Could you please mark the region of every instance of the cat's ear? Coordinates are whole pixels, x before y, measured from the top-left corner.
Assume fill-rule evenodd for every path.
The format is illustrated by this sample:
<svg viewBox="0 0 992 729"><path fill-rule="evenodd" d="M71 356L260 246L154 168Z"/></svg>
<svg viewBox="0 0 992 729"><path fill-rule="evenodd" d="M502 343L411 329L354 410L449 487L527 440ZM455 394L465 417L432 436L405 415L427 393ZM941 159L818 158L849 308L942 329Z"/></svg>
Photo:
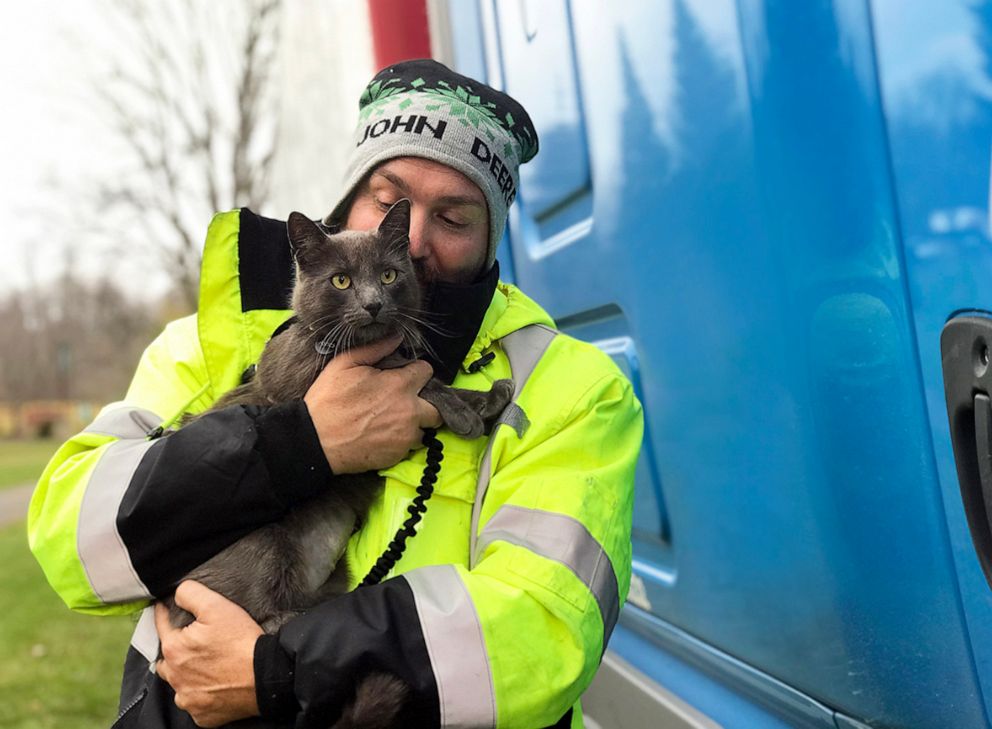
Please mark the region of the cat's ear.
<svg viewBox="0 0 992 729"><path fill-rule="evenodd" d="M386 213L377 230L381 240L387 247L402 247L404 251L409 244L409 235L411 204L410 200L404 198L393 204Z"/></svg>
<svg viewBox="0 0 992 729"><path fill-rule="evenodd" d="M326 236L316 224L306 216L298 212L291 212L287 222L287 232L292 252L297 263L304 269L314 258L314 254L326 241Z"/></svg>

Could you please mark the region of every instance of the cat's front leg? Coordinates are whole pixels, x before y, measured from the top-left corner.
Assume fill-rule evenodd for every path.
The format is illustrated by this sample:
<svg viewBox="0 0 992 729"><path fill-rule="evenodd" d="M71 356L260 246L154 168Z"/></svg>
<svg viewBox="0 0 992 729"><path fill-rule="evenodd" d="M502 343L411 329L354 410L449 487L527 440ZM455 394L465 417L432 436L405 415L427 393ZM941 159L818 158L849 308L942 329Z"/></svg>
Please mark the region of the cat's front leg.
<svg viewBox="0 0 992 729"><path fill-rule="evenodd" d="M454 389L462 399L469 398L468 402L477 404L479 413L486 425L485 432L489 433L497 420L512 400L515 390L514 382L508 378L494 381L491 389L485 393L461 389ZM482 393L485 397L480 400L476 397Z"/></svg>
<svg viewBox="0 0 992 729"><path fill-rule="evenodd" d="M475 408L460 398L454 389L445 385L434 377L420 391L419 396L434 406L438 411L445 426L458 435L468 439L473 439L481 436L485 430L485 423Z"/></svg>
<svg viewBox="0 0 992 729"><path fill-rule="evenodd" d="M476 438L490 432L496 420L512 399L514 388L511 380L497 380L488 392L454 388L445 385L435 378L429 381L421 391L420 396L436 407L445 425L458 435L469 439Z"/></svg>

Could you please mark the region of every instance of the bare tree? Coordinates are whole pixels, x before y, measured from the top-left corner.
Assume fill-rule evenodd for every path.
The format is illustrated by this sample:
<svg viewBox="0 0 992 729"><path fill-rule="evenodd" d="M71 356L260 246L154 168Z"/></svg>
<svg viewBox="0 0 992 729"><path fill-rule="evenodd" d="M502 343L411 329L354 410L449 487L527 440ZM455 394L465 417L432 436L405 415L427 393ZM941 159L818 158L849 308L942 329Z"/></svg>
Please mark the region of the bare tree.
<svg viewBox="0 0 992 729"><path fill-rule="evenodd" d="M273 76L279 29L280 0L156 2L152 0L109 0L108 21L114 23L113 35L120 43L97 88L98 96L131 164L127 173L119 179L98 181L93 191L98 212L121 212L128 232L120 250L139 244L154 253L190 311L196 307L201 244L207 223L214 212L240 206L263 208L268 196L270 171L276 147L275 87Z"/></svg>
<svg viewBox="0 0 992 729"><path fill-rule="evenodd" d="M66 256L60 277L44 285L34 283L0 297L0 401L16 407L25 401L54 399L65 400L108 401L122 396L142 350L161 324L151 304L126 295L110 278L81 277L75 272L76 266L72 256Z"/></svg>

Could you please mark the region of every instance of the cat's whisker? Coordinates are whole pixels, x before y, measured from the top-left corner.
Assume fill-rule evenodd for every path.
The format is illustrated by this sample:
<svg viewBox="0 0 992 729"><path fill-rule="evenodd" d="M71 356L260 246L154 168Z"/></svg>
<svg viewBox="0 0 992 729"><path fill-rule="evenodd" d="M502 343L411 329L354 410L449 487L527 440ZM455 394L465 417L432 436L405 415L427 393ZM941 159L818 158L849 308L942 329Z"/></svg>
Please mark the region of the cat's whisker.
<svg viewBox="0 0 992 729"><path fill-rule="evenodd" d="M441 329L428 324L419 323L419 326L434 332L440 336L447 337L453 337L456 335L449 330Z"/></svg>
<svg viewBox="0 0 992 729"><path fill-rule="evenodd" d="M401 320L396 320L396 327L402 338L401 346L405 344L408 345L412 344L410 328Z"/></svg>
<svg viewBox="0 0 992 729"><path fill-rule="evenodd" d="M442 319L447 317L428 310L405 306L398 310L398 313L413 316L419 320L426 322L435 319Z"/></svg>
<svg viewBox="0 0 992 729"><path fill-rule="evenodd" d="M345 325L339 322L338 324L328 330L328 331L323 337L320 342L321 347L326 347L329 342L333 342L335 338Z"/></svg>
<svg viewBox="0 0 992 729"><path fill-rule="evenodd" d="M442 325L444 320L450 318L450 316L428 310L411 307L404 307L396 312L399 314L410 316L415 319L419 324L428 325L445 329Z"/></svg>
<svg viewBox="0 0 992 729"><path fill-rule="evenodd" d="M335 318L339 315L336 313L332 313L321 317L313 321L308 323L308 327L312 329L316 329L325 322Z"/></svg>
<svg viewBox="0 0 992 729"><path fill-rule="evenodd" d="M404 321L400 320L398 324L402 329L407 338L413 346L414 345L419 346L425 344L425 339L420 331L415 327Z"/></svg>
<svg viewBox="0 0 992 729"><path fill-rule="evenodd" d="M416 347L409 330L402 321L396 321L398 332L402 338L400 346L409 348L415 351Z"/></svg>
<svg viewBox="0 0 992 729"><path fill-rule="evenodd" d="M337 314L332 314L321 318L313 322L308 325L308 332L306 336L314 338L321 336L321 332L328 327L332 328L340 323L340 321L334 321L340 318Z"/></svg>
<svg viewBox="0 0 992 729"><path fill-rule="evenodd" d="M354 337L355 327L348 325L343 331L339 340L338 351L350 351L351 348L354 341Z"/></svg>
<svg viewBox="0 0 992 729"><path fill-rule="evenodd" d="M333 332L342 327L346 325L342 320L338 320L331 326L327 327L327 332ZM322 331L323 327L317 329L317 332ZM335 317L327 317L332 319Z"/></svg>
<svg viewBox="0 0 992 729"><path fill-rule="evenodd" d="M438 317L446 316L430 310L417 307L409 306L404 306L402 310L409 312L421 314L430 315Z"/></svg>
<svg viewBox="0 0 992 729"><path fill-rule="evenodd" d="M398 312L398 316L402 317L421 327L431 330L441 336L450 337L454 336L454 333L449 330L444 329L439 326L429 322L421 318L412 315L406 312Z"/></svg>
<svg viewBox="0 0 992 729"><path fill-rule="evenodd" d="M428 355L436 360L440 358L423 335L417 329L398 319L398 324L403 332L405 341L415 352L419 351Z"/></svg>

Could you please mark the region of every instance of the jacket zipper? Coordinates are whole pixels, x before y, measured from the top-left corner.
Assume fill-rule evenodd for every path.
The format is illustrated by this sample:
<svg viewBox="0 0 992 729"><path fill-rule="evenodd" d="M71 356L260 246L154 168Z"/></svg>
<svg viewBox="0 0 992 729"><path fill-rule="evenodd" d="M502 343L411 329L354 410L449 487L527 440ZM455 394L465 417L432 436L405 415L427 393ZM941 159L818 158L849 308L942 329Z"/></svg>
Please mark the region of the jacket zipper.
<svg viewBox="0 0 992 729"><path fill-rule="evenodd" d="M147 688L144 688L118 715L113 725L116 726L126 714L145 698L147 692Z"/></svg>

